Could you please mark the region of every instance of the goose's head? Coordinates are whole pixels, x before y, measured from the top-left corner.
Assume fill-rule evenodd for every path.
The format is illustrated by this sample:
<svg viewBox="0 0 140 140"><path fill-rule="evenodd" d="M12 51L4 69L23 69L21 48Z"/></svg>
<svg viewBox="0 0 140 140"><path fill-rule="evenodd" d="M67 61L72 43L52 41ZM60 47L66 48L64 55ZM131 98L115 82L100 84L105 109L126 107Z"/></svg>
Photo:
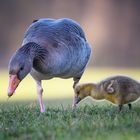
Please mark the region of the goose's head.
<svg viewBox="0 0 140 140"><path fill-rule="evenodd" d="M9 97L12 96L19 84L30 71L32 66L30 57L28 55L24 54L21 53L17 51L12 57L9 64L9 80L8 95Z"/></svg>

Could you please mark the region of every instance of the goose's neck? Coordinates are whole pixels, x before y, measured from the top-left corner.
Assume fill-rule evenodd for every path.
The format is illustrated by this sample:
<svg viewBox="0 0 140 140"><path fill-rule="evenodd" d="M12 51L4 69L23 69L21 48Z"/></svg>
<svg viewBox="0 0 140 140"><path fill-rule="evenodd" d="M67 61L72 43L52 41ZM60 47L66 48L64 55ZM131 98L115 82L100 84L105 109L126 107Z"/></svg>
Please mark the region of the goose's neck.
<svg viewBox="0 0 140 140"><path fill-rule="evenodd" d="M29 42L31 43L28 43L22 46L19 50L19 52L28 56L28 58L29 56L32 62L34 59L35 58L44 59L44 58L46 54L46 51L48 51L43 48L45 47L42 47L39 45L33 42Z"/></svg>

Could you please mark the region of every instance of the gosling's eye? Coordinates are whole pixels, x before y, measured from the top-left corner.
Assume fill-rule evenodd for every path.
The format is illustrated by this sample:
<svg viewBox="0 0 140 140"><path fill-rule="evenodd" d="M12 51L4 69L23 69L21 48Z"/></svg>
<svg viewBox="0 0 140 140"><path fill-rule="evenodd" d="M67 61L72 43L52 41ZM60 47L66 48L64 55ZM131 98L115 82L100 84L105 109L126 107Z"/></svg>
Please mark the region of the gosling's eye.
<svg viewBox="0 0 140 140"><path fill-rule="evenodd" d="M77 91L77 95L79 95L79 93L81 92Z"/></svg>

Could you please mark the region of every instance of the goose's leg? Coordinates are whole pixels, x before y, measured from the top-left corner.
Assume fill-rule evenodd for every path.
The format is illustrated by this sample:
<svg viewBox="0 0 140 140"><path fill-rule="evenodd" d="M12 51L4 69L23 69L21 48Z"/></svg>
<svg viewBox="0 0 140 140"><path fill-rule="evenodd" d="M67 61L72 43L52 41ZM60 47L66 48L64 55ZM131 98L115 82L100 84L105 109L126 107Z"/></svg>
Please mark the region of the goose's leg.
<svg viewBox="0 0 140 140"><path fill-rule="evenodd" d="M130 103L128 103L129 110L133 109L132 108L132 104Z"/></svg>
<svg viewBox="0 0 140 140"><path fill-rule="evenodd" d="M40 108L40 112L43 112L41 113L45 112L45 106L44 105L42 95L43 97L43 90L41 81L37 81L37 91L39 99Z"/></svg>
<svg viewBox="0 0 140 140"><path fill-rule="evenodd" d="M79 80L80 82L81 77L74 77L73 80L74 80L73 89L75 88L76 84L78 84Z"/></svg>
<svg viewBox="0 0 140 140"><path fill-rule="evenodd" d="M73 80L74 80L73 89L75 88L76 84L80 81L81 77L82 76L78 77L74 77ZM76 107L75 98L76 98L75 94L74 94L72 107L74 110Z"/></svg>

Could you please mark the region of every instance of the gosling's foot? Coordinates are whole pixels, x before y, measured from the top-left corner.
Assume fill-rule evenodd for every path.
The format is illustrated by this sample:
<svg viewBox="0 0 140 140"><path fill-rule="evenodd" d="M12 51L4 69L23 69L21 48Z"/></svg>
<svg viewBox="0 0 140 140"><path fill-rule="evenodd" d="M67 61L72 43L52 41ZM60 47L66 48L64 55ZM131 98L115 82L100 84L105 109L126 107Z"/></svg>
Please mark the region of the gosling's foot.
<svg viewBox="0 0 140 140"><path fill-rule="evenodd" d="M119 112L123 111L122 110L123 105L119 105Z"/></svg>

